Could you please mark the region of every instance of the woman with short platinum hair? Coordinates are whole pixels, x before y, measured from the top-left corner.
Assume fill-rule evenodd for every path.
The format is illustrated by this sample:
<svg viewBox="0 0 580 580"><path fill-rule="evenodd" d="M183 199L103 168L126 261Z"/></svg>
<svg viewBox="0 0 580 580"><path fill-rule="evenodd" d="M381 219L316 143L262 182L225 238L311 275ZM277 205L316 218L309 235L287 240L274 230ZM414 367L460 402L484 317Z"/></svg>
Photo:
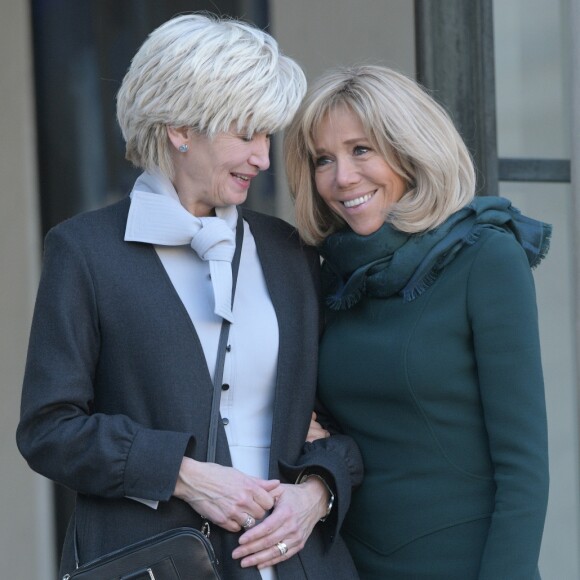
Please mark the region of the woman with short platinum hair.
<svg viewBox="0 0 580 580"><path fill-rule="evenodd" d="M269 167L270 134L288 125L306 90L305 76L298 65L280 52L273 37L242 21L198 14L176 16L151 33L136 54L117 94L118 120L126 141L126 158L143 171L125 200L75 217L53 228L46 237L43 267L31 335L17 439L20 450L34 470L76 491L75 513L63 548L60 577L82 564L159 533L180 527L211 528L211 540L223 580L353 580L358 574L339 532L353 487L361 482L363 461L351 438L337 434L333 420L315 407L318 338L321 324L318 293L320 264L316 252L302 244L294 228L279 219L242 208L254 178ZM210 416L218 417L215 459L208 453ZM222 345L221 330L229 325L228 342Z"/></svg>

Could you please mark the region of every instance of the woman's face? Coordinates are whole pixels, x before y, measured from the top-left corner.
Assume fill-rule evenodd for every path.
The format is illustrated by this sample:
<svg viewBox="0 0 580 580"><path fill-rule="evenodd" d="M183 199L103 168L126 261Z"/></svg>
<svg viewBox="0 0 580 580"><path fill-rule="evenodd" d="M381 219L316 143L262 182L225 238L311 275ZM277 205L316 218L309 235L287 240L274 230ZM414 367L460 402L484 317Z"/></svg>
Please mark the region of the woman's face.
<svg viewBox="0 0 580 580"><path fill-rule="evenodd" d="M373 149L358 117L351 111L343 106L332 111L323 121L314 133L314 177L318 193L331 210L346 221L353 231L361 235L371 235L383 225L390 206L401 199L406 190L406 184L402 177L397 174L378 152Z"/></svg>
<svg viewBox="0 0 580 580"><path fill-rule="evenodd" d="M181 138L181 142L173 141L176 149L174 156L175 166L174 185L182 203L190 212L197 216L207 216L212 214L215 207L222 207L241 204L246 200L251 181L259 172L267 169L270 163L269 158L270 136L264 133L256 133L250 138L243 134L233 132L221 133L212 138L187 130L185 139ZM183 153L176 150L180 143L187 143L189 150Z"/></svg>

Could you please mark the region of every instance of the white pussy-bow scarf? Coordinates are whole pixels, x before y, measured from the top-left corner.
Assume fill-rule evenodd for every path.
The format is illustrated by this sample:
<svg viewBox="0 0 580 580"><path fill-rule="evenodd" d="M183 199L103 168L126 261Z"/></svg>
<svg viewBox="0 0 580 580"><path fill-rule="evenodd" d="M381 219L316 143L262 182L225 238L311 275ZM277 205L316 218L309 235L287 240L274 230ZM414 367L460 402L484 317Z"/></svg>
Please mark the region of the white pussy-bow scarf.
<svg viewBox="0 0 580 580"><path fill-rule="evenodd" d="M231 264L235 249L235 230L238 216L236 205L216 209L216 217L195 217L183 207L171 182L160 173L143 172L136 181L130 195L131 199L124 240L171 246L190 245L201 259L209 262L210 271L215 301L215 313L233 323L233 317L231 309L232 275Z"/></svg>

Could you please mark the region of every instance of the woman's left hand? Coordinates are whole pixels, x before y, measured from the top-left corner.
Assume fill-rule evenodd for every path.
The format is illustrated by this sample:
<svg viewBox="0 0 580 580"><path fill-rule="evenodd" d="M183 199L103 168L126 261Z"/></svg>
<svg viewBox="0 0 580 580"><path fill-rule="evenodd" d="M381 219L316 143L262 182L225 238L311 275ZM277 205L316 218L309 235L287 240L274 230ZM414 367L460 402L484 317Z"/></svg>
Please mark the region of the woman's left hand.
<svg viewBox="0 0 580 580"><path fill-rule="evenodd" d="M233 551L232 555L233 559L241 559L241 567L256 566L260 568L274 565L298 553L304 546L314 527L320 519L325 516L328 504L328 491L318 479L311 478L300 485L282 484L271 493L275 496L275 505L271 514L266 517L263 521L244 533L239 540L240 546Z"/></svg>
<svg viewBox="0 0 580 580"><path fill-rule="evenodd" d="M308 431L306 439L307 442L312 442L318 439L328 438L331 434L317 422L317 416L316 412L312 412L311 420Z"/></svg>

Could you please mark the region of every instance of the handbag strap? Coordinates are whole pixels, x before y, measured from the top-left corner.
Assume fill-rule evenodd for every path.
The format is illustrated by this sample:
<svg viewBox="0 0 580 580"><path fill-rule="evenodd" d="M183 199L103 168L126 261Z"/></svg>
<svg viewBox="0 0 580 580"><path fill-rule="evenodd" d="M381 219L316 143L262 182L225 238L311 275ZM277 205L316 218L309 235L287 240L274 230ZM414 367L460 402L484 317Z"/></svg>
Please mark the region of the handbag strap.
<svg viewBox="0 0 580 580"><path fill-rule="evenodd" d="M219 339L217 356L213 380L213 392L208 440L207 457L207 462L214 463L216 453L218 426L222 381L226 355L230 324L229 320L223 319ZM240 209L238 209L238 220L236 230L236 247L232 262L232 311L233 306L243 240L243 231L244 227Z"/></svg>

